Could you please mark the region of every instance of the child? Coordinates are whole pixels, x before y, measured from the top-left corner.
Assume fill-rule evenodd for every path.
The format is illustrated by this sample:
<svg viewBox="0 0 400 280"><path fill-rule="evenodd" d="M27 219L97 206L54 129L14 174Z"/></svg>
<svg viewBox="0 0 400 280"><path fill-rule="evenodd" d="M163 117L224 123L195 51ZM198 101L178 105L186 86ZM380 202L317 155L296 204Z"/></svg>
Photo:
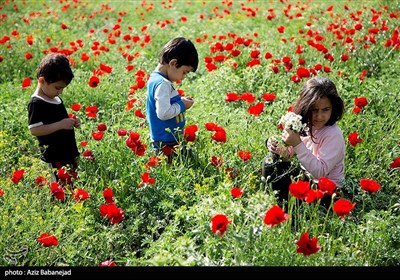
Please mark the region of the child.
<svg viewBox="0 0 400 280"><path fill-rule="evenodd" d="M48 163L53 172L52 177L56 183L59 179L54 168L58 170L63 167L68 167L72 174L76 175L75 171L78 165L77 160L79 154L76 142L74 129L80 126L80 118L70 118L60 96L64 88L68 86L74 76L67 57L58 53L51 53L43 58L37 69L37 87L28 104L28 127L32 135L36 136L38 140L41 153L41 159Z"/></svg>
<svg viewBox="0 0 400 280"><path fill-rule="evenodd" d="M336 122L342 118L344 111L344 105L343 101L339 96L335 84L327 78L317 76L308 80L304 85L300 91L300 96L294 106L294 112L302 117L302 122L307 124L309 131L302 135L287 128L283 130L282 139L288 146L279 148L276 142L270 138L266 142L268 150L273 153L279 155L286 155L290 157L296 154L301 166L302 171L290 169L290 162L280 159L271 164L267 164L264 159L262 166L262 176L267 179L267 182L271 182L272 188L279 191L278 198L281 201L288 198L288 191L291 179L302 172L312 181L317 182L321 177L325 177L334 182L339 189L341 186L344 176L345 141L341 130L336 123ZM326 203L330 204L330 196L325 196L322 204Z"/></svg>
<svg viewBox="0 0 400 280"><path fill-rule="evenodd" d="M180 139L183 134L183 129L186 122L184 112L193 106L194 100L190 97L180 96L172 84L177 81L182 81L189 72L196 72L198 65L198 53L193 43L189 40L182 37L178 37L169 41L163 48L159 56L159 61L157 66L150 76L148 83L148 91L146 107L147 111L147 119L150 129L150 136L152 145L156 152L164 151L164 154L169 155L172 151L174 146L178 145Z"/></svg>

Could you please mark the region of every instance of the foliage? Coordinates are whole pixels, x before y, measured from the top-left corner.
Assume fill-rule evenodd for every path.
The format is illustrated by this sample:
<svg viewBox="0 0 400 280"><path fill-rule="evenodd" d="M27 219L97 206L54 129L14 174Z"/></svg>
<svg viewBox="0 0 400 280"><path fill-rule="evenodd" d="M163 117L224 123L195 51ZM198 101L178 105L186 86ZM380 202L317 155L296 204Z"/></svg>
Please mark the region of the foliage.
<svg viewBox="0 0 400 280"><path fill-rule="evenodd" d="M399 1L190 1L111 1L107 3L71 1L6 1L1 4L0 65L0 195L0 206L3 213L0 217L0 266L96 266L109 259L119 266L398 266L400 262L399 194L399 168L389 168L392 161L400 156L400 137L398 75L400 71L398 40L385 47L399 26ZM317 204L299 204L293 197L286 211L291 217L283 223L270 228L262 222L267 210L277 203L271 188L260 181L261 162L266 154L265 139L276 132L276 126L280 118L294 102L304 79L298 83L291 80L299 67L314 69L320 64L323 68L315 72L333 80L345 102L345 116L339 123L345 137L356 131L363 141L355 146L346 143L346 181L338 196L349 200L357 206L342 219L330 207L326 209ZM75 130L80 152L90 148L96 160L80 159L79 176L73 186L87 190L91 198L77 203L67 190L65 202L58 201L50 192L50 169L41 161L36 139L27 130L27 103L36 86L35 70L44 53L55 49L61 52L69 51L75 77L62 96L69 112L74 113L83 121L81 127ZM199 69L176 86L195 100L195 105L186 113L187 125L196 124L199 129L194 142L185 142L177 151L178 155L170 165L163 156L157 166L146 166L153 153L148 137L149 129L145 120L134 115L138 108L145 114L146 87L133 89L140 70L149 75L156 65L159 51L168 40L176 35L191 38L199 52ZM124 210L123 220L113 225L98 209L104 202L103 190L112 188L116 205ZM143 156L136 155L125 144L126 136L118 136L119 128L138 133L148 148ZM321 249L308 257L296 252L296 242L305 231L317 239ZM211 218L218 213L226 215L231 222L222 236L211 231ZM227 135L226 144L214 141L204 125L211 122L223 127ZM101 64L112 66L112 73L99 75L100 83L95 89L88 85L89 79ZM257 99L252 104L245 101L227 102L225 97L229 92L253 94ZM362 178L373 179L383 187L376 193L365 192L359 187ZM36 241L41 233L51 233L58 238L58 246L45 247ZM235 57L227 50L214 51L217 44L226 45L233 42L241 54ZM369 103L358 113L353 113L354 99L365 96ZM101 141L94 140L91 135L102 122L108 126ZM248 107L262 101L264 108L260 115L249 114ZM85 109L93 104L99 108L96 118L87 118ZM10 178L14 172L24 169L23 179L14 184ZM143 172L149 172L155 183L141 184ZM259 65L249 66L253 51L259 51ZM310 45L309 40L323 44L329 51L323 52ZM238 156L239 151L251 151L251 158L245 161ZM276 99L268 102L262 99L263 93L275 93ZM230 191L236 187L244 191L242 196L233 198ZM222 166L213 166L212 156L224 158ZM35 182L39 175L47 179L47 184L39 187ZM211 58L217 69L210 71L205 58ZM22 88L22 81L29 76L32 85ZM83 108L76 112L71 109L72 104L81 104ZM130 110L126 107L133 98L137 99ZM29 45L26 40L29 35L33 35L33 44ZM222 62L214 60L219 54L226 57ZM292 69L282 61L290 57ZM88 54L89 60L83 62L81 54ZM343 54L350 56L347 61L340 60ZM284 26L284 33L277 31L278 26ZM362 25L361 30L353 27L358 23ZM272 54L272 58L264 58L267 52ZM27 52L32 54L32 59L26 59ZM368 71L361 79L362 70Z"/></svg>

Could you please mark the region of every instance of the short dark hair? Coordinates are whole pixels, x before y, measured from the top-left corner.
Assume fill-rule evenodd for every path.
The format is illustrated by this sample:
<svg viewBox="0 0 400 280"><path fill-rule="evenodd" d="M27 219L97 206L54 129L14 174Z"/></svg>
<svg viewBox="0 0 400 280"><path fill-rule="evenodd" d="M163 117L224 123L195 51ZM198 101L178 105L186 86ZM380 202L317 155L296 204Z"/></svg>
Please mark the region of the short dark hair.
<svg viewBox="0 0 400 280"><path fill-rule="evenodd" d="M64 54L56 53L50 53L43 58L39 65L37 69L37 78L43 77L47 83L52 83L60 81L64 81L68 85L72 80L74 76L68 58Z"/></svg>
<svg viewBox="0 0 400 280"><path fill-rule="evenodd" d="M184 65L193 67L193 72L197 71L198 63L198 53L193 43L189 40L183 37L178 37L169 41L163 48L159 55L159 63L164 64L168 64L172 59L176 59L177 63L176 65L178 68Z"/></svg>

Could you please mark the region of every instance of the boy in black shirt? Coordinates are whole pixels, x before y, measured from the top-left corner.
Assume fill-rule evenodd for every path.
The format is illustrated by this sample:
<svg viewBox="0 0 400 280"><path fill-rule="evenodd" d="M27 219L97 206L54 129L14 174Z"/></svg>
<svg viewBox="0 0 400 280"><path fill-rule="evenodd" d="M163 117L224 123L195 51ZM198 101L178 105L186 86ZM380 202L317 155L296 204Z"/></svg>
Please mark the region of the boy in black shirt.
<svg viewBox="0 0 400 280"><path fill-rule="evenodd" d="M71 177L77 177L76 169L78 165L77 160L79 153L76 143L74 128L80 127L80 118L70 118L63 102L59 96L72 80L74 76L68 59L65 55L57 53L51 53L42 59L37 69L37 75L38 85L28 104L28 120L30 133L37 137L42 155L41 159L48 163L54 172L53 180L57 182L60 180L65 183L71 183ZM59 172L62 167L67 167L68 172ZM57 175L62 174L62 176Z"/></svg>

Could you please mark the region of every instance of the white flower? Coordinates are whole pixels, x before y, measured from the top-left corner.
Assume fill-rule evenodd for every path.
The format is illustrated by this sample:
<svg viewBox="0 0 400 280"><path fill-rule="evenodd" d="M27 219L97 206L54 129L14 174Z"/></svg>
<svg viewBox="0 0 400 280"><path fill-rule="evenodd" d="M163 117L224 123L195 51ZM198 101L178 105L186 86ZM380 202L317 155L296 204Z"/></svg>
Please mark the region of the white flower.
<svg viewBox="0 0 400 280"><path fill-rule="evenodd" d="M298 133L309 130L308 129L307 124L303 124L301 121L302 120L302 116L298 115L293 112L288 112L283 116L282 116L278 124L284 128L289 128L294 131Z"/></svg>

